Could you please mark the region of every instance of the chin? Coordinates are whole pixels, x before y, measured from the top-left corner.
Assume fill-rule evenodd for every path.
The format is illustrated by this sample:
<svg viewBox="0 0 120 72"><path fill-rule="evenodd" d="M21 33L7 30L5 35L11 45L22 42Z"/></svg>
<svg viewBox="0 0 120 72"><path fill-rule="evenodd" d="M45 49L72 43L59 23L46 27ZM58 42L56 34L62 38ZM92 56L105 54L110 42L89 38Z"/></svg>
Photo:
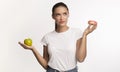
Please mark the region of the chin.
<svg viewBox="0 0 120 72"><path fill-rule="evenodd" d="M67 25L64 23L59 25L62 27Z"/></svg>

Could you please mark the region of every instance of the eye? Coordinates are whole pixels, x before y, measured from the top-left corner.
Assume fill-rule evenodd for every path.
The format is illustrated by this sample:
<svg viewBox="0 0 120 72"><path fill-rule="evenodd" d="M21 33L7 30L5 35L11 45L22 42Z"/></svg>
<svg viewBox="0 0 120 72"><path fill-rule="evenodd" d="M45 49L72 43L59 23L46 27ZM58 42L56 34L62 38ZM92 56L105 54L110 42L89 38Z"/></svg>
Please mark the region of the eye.
<svg viewBox="0 0 120 72"><path fill-rule="evenodd" d="M66 11L63 15L67 15Z"/></svg>
<svg viewBox="0 0 120 72"><path fill-rule="evenodd" d="M60 14L55 14L55 16L60 16Z"/></svg>

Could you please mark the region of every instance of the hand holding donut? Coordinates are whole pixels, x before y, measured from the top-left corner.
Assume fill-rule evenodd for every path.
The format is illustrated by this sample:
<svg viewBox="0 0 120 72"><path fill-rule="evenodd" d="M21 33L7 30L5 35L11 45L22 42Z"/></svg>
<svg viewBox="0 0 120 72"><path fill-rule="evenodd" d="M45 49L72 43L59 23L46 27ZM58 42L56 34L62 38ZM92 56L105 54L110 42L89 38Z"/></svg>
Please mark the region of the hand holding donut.
<svg viewBox="0 0 120 72"><path fill-rule="evenodd" d="M97 26L97 22L93 20L89 20L88 22L89 26L85 29L84 34L85 35L87 35L95 30Z"/></svg>

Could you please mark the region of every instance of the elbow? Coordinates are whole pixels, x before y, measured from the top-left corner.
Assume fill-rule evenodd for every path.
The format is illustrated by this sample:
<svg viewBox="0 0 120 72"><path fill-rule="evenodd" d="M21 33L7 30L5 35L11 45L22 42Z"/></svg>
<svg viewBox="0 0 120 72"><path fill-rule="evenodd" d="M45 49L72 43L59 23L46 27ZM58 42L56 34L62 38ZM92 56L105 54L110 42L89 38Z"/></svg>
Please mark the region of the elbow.
<svg viewBox="0 0 120 72"><path fill-rule="evenodd" d="M86 56L82 57L78 57L77 59L79 63L80 62L81 63L85 61Z"/></svg>
<svg viewBox="0 0 120 72"><path fill-rule="evenodd" d="M78 59L78 62L82 63L82 61L83 63L85 59Z"/></svg>
<svg viewBox="0 0 120 72"><path fill-rule="evenodd" d="M45 69L46 71L48 67L48 64L46 63L41 64L41 66Z"/></svg>
<svg viewBox="0 0 120 72"><path fill-rule="evenodd" d="M47 66L43 66L44 69L47 70L48 66L47 64Z"/></svg>
<svg viewBox="0 0 120 72"><path fill-rule="evenodd" d="M87 54L77 54L77 58L78 62L82 63L83 62L85 61L86 55Z"/></svg>

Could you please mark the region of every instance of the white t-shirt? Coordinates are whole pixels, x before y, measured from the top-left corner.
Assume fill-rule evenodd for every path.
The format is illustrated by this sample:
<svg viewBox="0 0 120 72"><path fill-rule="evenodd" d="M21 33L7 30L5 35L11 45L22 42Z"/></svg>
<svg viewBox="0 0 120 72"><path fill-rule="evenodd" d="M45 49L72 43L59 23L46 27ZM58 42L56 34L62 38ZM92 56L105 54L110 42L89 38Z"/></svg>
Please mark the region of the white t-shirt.
<svg viewBox="0 0 120 72"><path fill-rule="evenodd" d="M59 32L53 31L51 32L46 34L42 39L41 42L43 45L48 46L49 61L48 64L50 67L56 69L60 71L64 71L69 70L75 68L77 63L76 54L76 44L77 40L81 38L82 36L82 31L80 29L76 28L69 28L67 31L58 33Z"/></svg>

